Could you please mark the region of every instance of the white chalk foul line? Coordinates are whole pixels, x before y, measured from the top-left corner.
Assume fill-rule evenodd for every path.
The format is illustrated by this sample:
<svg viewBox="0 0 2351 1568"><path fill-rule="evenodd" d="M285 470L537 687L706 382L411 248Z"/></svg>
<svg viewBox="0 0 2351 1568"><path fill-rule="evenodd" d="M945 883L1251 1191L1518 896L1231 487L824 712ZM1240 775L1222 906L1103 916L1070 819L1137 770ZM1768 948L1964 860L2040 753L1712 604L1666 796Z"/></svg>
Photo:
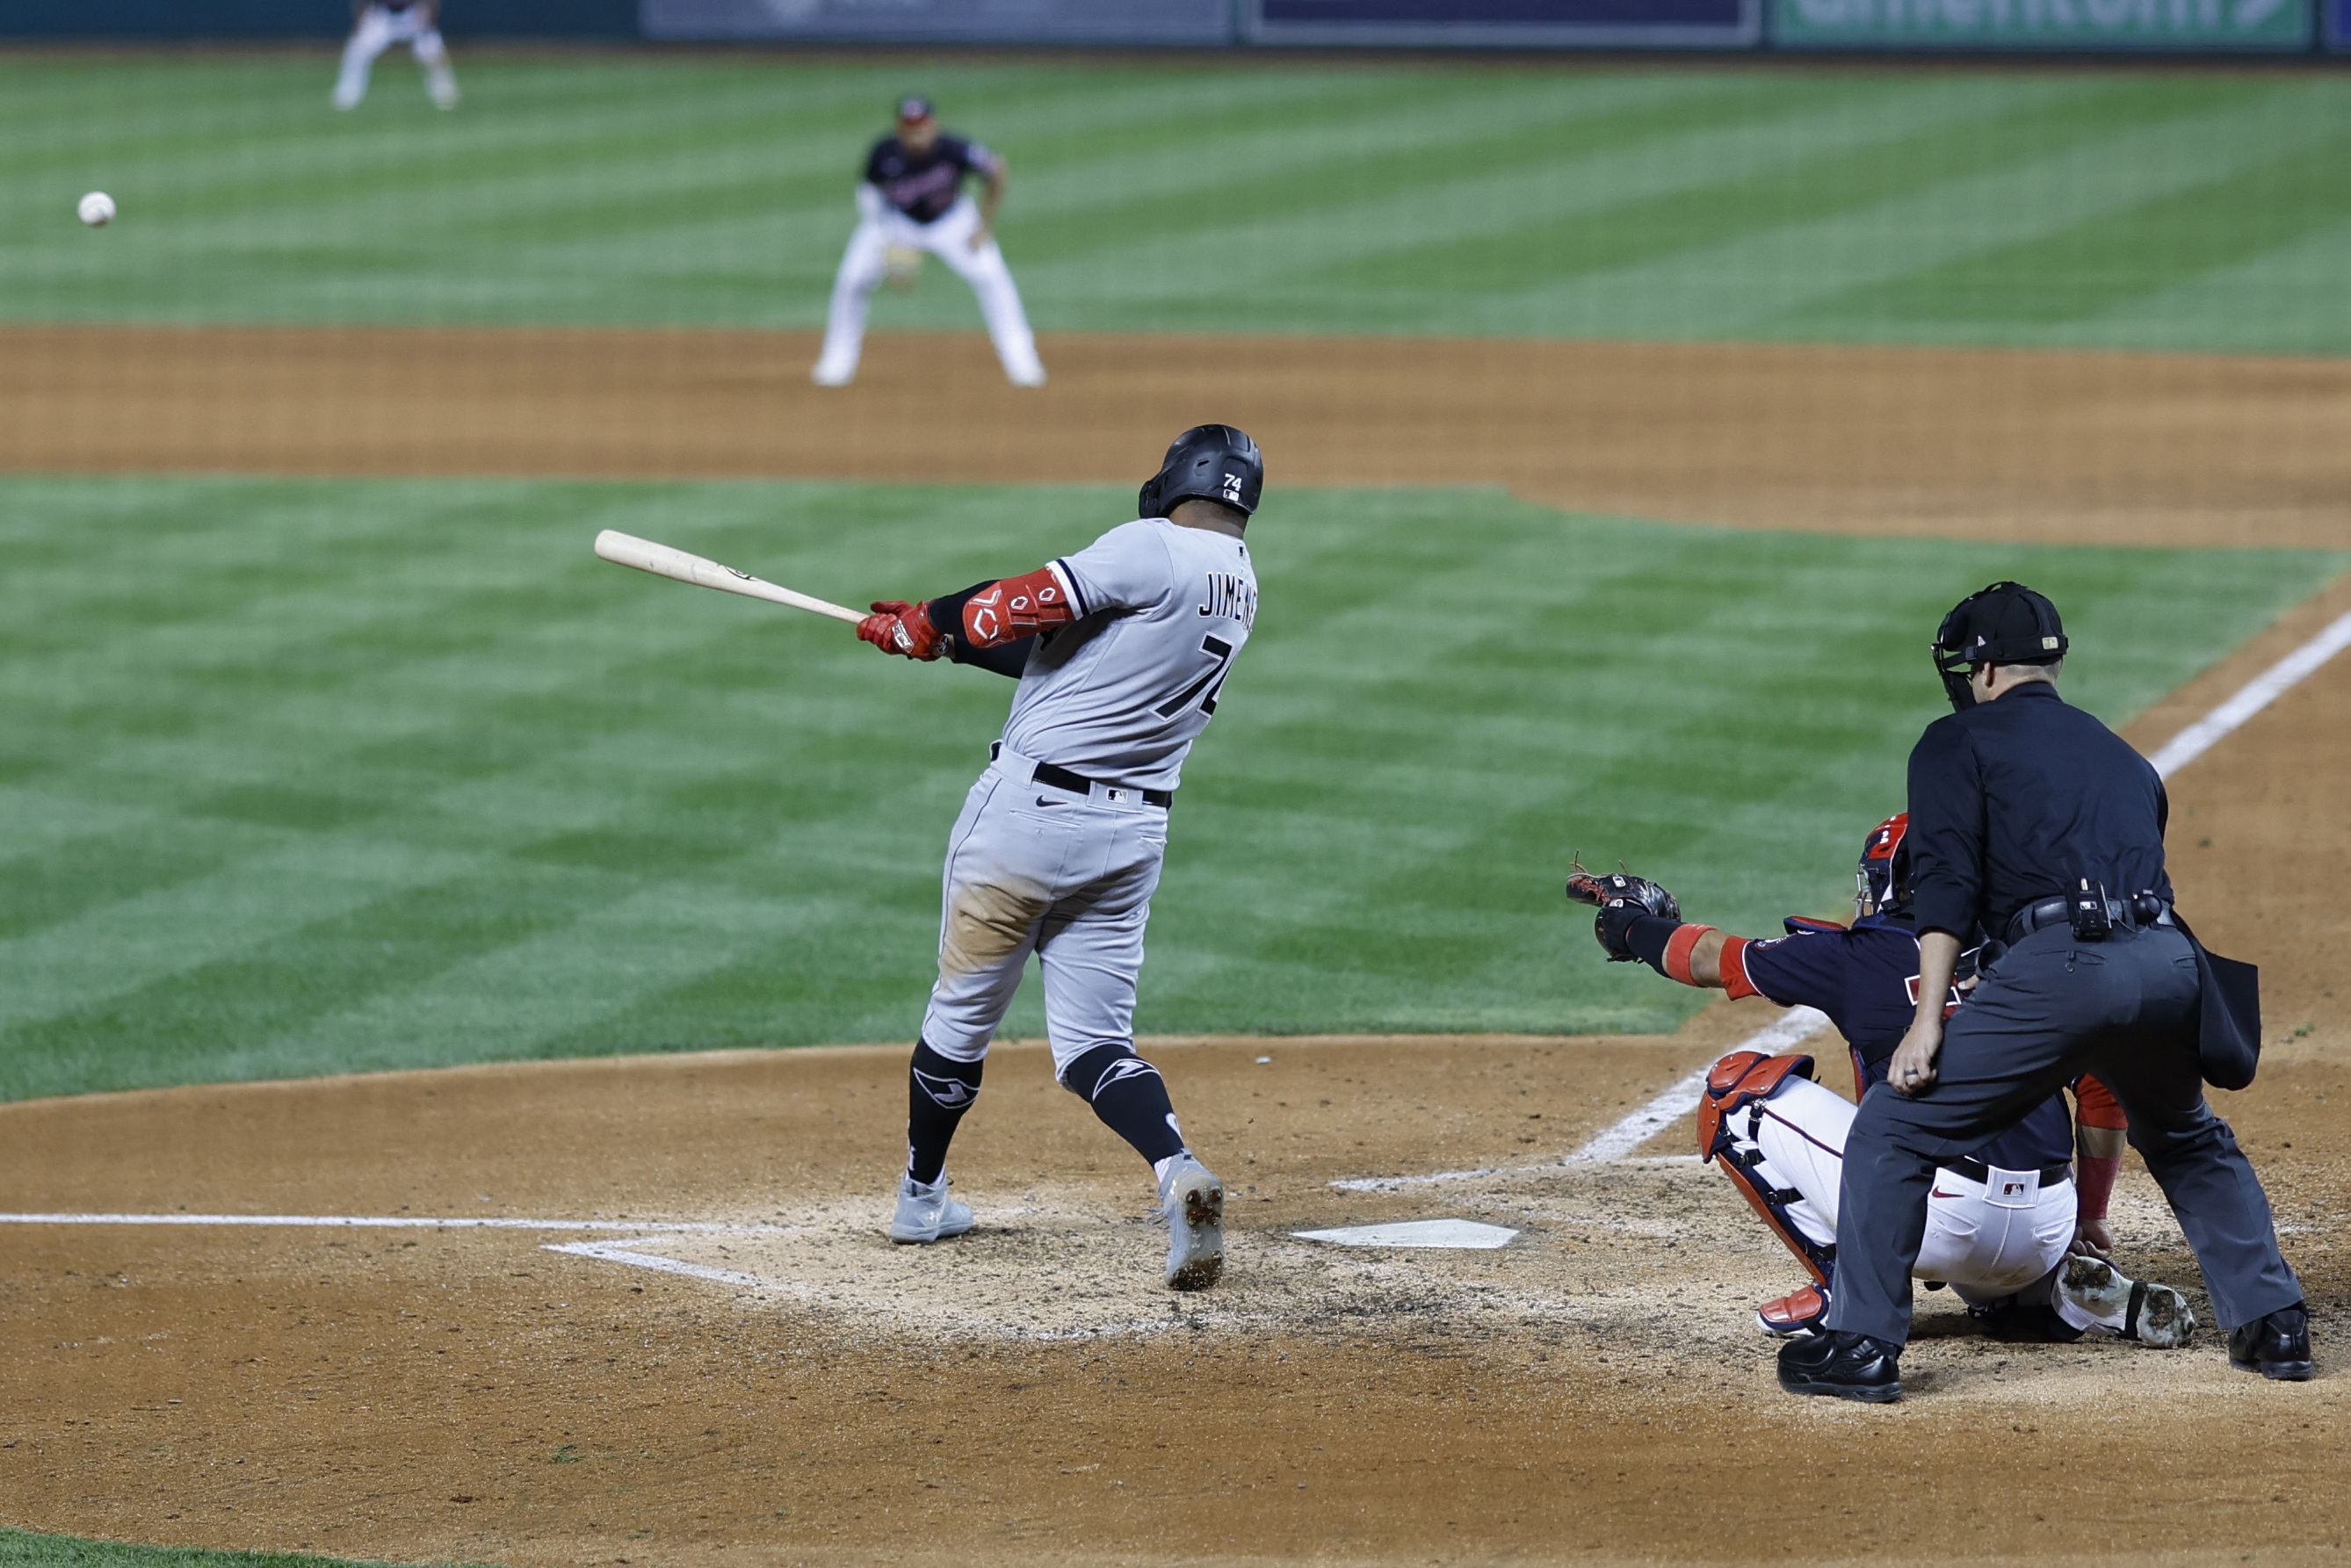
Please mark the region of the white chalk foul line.
<svg viewBox="0 0 2351 1568"><path fill-rule="evenodd" d="M2351 612L2345 612L2311 639L2260 674L2201 719L2185 728L2149 759L2160 777L2168 779L2351 644Z"/></svg>
<svg viewBox="0 0 2351 1568"><path fill-rule="evenodd" d="M1669 1126L1693 1107L1711 1068L1711 1061L1591 1139L1559 1162L1538 1165L1487 1167L1400 1176L1352 1178L1330 1182L1332 1187L1352 1191L1387 1191L1495 1177L1553 1172L1576 1165L1622 1163L1643 1144ZM1770 1056L1788 1051L1828 1024L1827 1016L1815 1009L1792 1008L1781 1019L1730 1048L1732 1051L1755 1051ZM1695 1156L1661 1156L1653 1163L1681 1163Z"/></svg>
<svg viewBox="0 0 2351 1568"><path fill-rule="evenodd" d="M616 1221L492 1217L354 1216L308 1216L165 1213L0 1213L0 1224L246 1227L356 1228L462 1228L574 1231L611 1231L633 1234L778 1234L792 1228L780 1226L690 1222Z"/></svg>
<svg viewBox="0 0 2351 1568"><path fill-rule="evenodd" d="M768 1280L757 1275L703 1265L631 1249L612 1242L582 1242L568 1244L544 1244L542 1249L746 1288L779 1291L793 1289L789 1282Z"/></svg>

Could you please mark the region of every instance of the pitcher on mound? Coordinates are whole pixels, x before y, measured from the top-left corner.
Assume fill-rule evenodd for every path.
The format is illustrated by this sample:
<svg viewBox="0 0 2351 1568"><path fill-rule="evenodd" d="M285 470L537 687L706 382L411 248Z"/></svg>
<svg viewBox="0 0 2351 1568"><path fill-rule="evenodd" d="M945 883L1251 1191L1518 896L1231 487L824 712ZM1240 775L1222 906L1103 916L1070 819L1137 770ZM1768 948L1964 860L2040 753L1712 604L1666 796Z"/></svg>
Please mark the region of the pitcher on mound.
<svg viewBox="0 0 2351 1568"><path fill-rule="evenodd" d="M1019 680L1008 723L954 825L946 862L939 971L911 1064L907 1159L889 1233L894 1242L928 1243L971 1228L972 1209L949 1195L945 1168L949 1141L980 1090L984 1057L1033 952L1039 958L1055 1076L1151 1165L1170 1239L1165 1278L1171 1289L1209 1287L1221 1271L1223 1186L1186 1147L1160 1071L1134 1052L1132 1023L1150 902L1161 874L1170 810L1186 756L1214 714L1224 682L1254 622L1258 587L1243 533L1262 495L1262 456L1248 434L1222 424L1185 431L1139 495L1139 517L1109 530L1087 549L1029 572L916 603L877 601L857 634L889 653L980 665Z"/></svg>
<svg viewBox="0 0 2351 1568"><path fill-rule="evenodd" d="M894 133L874 143L855 195L862 218L843 255L831 298L825 340L811 379L820 386L846 386L857 374L871 295L891 274L892 250L926 251L937 256L973 287L1006 375L1016 386L1040 386L1047 379L1014 281L991 231L1006 183L1005 162L984 145L942 132L929 100L910 97L899 103ZM966 176L977 174L985 184L977 204L963 190Z"/></svg>

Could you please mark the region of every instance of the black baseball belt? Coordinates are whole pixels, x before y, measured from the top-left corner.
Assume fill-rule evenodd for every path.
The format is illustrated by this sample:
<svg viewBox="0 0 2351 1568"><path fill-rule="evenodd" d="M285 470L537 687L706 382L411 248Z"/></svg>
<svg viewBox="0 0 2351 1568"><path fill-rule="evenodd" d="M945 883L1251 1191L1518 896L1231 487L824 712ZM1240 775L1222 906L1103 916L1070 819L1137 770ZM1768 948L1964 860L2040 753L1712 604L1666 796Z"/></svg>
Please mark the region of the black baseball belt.
<svg viewBox="0 0 2351 1568"><path fill-rule="evenodd" d="M1942 1166L1975 1182L1988 1185L1991 1178L1991 1167L1973 1159L1963 1158L1940 1162ZM2061 1162L2042 1167L2037 1174L2042 1186L2053 1186L2072 1179L2073 1170L2070 1163Z"/></svg>
<svg viewBox="0 0 2351 1568"><path fill-rule="evenodd" d="M2031 933L2047 926L2071 924L2075 901L2064 895L2037 901L2016 912L2006 925L2003 940L2011 946ZM2169 904L2158 900L2119 900L2109 898L2104 900L2108 924L2115 931L2174 926ZM2146 912L2150 906L2157 911L2151 917Z"/></svg>
<svg viewBox="0 0 2351 1568"><path fill-rule="evenodd" d="M1038 762L1031 776L1032 781L1082 795L1090 795L1097 788L1108 790L1128 788L1092 779L1050 762ZM1145 803L1165 810L1172 807L1173 795L1171 791L1150 789L1136 790Z"/></svg>

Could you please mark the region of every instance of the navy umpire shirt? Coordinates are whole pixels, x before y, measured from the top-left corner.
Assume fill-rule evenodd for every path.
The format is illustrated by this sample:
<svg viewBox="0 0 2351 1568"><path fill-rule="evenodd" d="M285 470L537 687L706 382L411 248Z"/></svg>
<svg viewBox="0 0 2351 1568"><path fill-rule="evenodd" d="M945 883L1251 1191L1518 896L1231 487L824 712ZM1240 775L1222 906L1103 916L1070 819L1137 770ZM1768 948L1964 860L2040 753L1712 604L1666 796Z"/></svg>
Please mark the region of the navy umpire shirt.
<svg viewBox="0 0 2351 1568"><path fill-rule="evenodd" d="M1920 932L1939 931L1969 943L1977 930L2001 938L2011 917L2028 904L2073 892L2083 878L2121 901L2147 890L2170 899L2162 843L2168 809L2165 789L2152 765L2093 716L2063 701L2053 684L2033 681L1929 725L1910 756L1907 783L1916 919Z"/></svg>
<svg viewBox="0 0 2351 1568"><path fill-rule="evenodd" d="M1907 924L1876 915L1860 918L1849 928L1797 918L1786 920L1787 936L1747 943L1736 959L1754 990L1780 1006L1811 1006L1824 1011L1850 1045L1860 1089L1886 1080L1888 1062L1913 1019L1920 967L1918 937ZM2073 1155L2074 1124L2061 1094L2053 1094L2025 1113L2016 1124L1971 1152L1970 1156L1985 1165L2014 1171L2035 1170L2069 1162ZM1963 956L1957 977L1963 979L1974 972L1973 953Z"/></svg>

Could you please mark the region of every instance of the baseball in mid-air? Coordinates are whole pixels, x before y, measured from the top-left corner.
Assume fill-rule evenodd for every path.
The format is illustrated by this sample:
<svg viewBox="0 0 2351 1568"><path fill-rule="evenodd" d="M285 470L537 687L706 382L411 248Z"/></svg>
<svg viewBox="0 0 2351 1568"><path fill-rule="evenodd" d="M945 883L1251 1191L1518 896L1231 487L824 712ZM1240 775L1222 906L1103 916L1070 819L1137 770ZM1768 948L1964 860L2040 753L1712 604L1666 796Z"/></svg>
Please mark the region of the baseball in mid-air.
<svg viewBox="0 0 2351 1568"><path fill-rule="evenodd" d="M117 216L117 205L113 198L104 192L93 191L81 197L78 204L78 217L86 225L93 227L106 225Z"/></svg>

